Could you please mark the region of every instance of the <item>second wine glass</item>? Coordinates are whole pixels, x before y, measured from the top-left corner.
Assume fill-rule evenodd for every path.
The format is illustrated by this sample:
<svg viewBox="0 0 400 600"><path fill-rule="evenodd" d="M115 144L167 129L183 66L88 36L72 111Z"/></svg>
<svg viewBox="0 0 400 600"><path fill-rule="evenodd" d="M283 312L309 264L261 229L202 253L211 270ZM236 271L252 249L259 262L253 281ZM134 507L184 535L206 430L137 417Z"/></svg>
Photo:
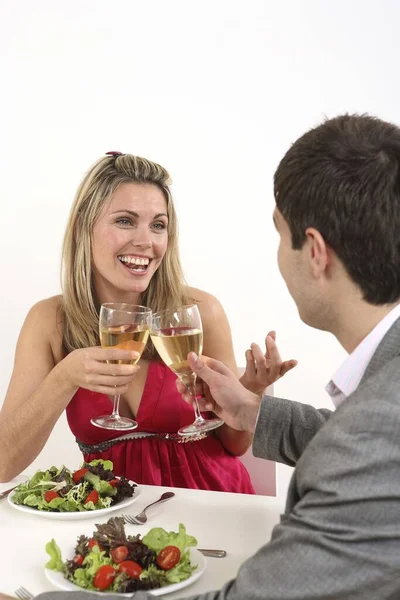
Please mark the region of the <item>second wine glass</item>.
<svg viewBox="0 0 400 600"><path fill-rule="evenodd" d="M118 348L138 352L138 357L129 361L113 360L106 361L110 364L136 364L143 352L147 342L151 325L152 311L148 307L123 303L106 303L101 306L99 322L99 331L101 346L105 348ZM98 417L91 419L92 424L101 428L115 430L134 430L138 425L135 420L120 416L119 409L120 395L116 394L114 398L112 414Z"/></svg>
<svg viewBox="0 0 400 600"><path fill-rule="evenodd" d="M187 356L192 351L201 356L203 345L203 335L201 317L196 304L153 313L151 336L152 341L158 353L164 362L183 382L194 399L193 404L195 415L194 423L180 429L178 433L182 436L192 436L212 430L221 426L223 422L220 418L204 419L201 414L196 397L196 375L190 367Z"/></svg>

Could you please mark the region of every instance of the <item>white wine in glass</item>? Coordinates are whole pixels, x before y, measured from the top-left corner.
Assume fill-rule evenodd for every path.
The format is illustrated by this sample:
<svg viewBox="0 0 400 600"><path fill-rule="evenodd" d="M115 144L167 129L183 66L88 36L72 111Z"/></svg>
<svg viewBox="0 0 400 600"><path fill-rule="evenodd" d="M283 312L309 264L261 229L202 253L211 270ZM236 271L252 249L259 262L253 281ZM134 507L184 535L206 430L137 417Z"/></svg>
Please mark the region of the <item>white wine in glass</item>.
<svg viewBox="0 0 400 600"><path fill-rule="evenodd" d="M102 348L118 348L138 352L138 357L129 361L115 360L108 360L108 364L136 364L144 351L150 332L152 313L151 309L144 306L121 303L106 303L101 306L100 312L99 327L100 340ZM91 419L92 424L101 428L115 430L133 430L139 425L132 419L120 416L119 411L120 394L114 396L112 413Z"/></svg>
<svg viewBox="0 0 400 600"><path fill-rule="evenodd" d="M194 399L193 405L195 413L195 421L190 425L182 428L177 432L182 436L193 436L216 428L222 425L223 421L217 418L207 420L203 418L200 412L195 393L196 376L190 367L187 357L189 353L193 351L198 355L202 354L203 340L203 335L201 319L197 305L190 305L171 310L162 311L153 314L151 336L152 341L158 353L164 362L180 379L184 383Z"/></svg>

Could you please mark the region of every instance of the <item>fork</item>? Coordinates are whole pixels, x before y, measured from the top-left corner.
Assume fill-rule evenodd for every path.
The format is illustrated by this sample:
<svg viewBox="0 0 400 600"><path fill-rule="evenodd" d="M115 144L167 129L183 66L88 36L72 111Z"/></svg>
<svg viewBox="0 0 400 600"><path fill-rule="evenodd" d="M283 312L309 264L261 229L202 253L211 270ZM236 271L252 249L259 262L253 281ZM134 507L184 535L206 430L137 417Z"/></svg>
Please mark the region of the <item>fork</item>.
<svg viewBox="0 0 400 600"><path fill-rule="evenodd" d="M142 512L135 516L129 515L121 515L127 523L133 524L140 525L144 524L147 520L146 512L148 508L156 504L164 502L171 498L172 498L176 495L172 492L164 492L161 496L157 501L151 503L144 508Z"/></svg>
<svg viewBox="0 0 400 600"><path fill-rule="evenodd" d="M25 588L24 587L20 587L14 592L16 596L19 600L33 600L34 596L34 595Z"/></svg>

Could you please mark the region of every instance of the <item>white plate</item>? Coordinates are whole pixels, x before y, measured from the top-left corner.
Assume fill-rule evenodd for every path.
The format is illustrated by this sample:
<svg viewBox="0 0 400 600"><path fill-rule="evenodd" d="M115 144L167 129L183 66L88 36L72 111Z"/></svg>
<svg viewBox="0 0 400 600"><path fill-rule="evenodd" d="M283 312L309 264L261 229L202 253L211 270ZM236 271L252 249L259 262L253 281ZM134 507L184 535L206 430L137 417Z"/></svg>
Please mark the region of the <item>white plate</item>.
<svg viewBox="0 0 400 600"><path fill-rule="evenodd" d="M111 512L125 508L129 506L137 500L141 492L139 486L135 486L135 491L132 497L127 498L120 502L110 507L96 510L69 512L62 512L44 511L31 507L13 503L13 499L14 493L11 493L8 497L8 503L15 509L33 515L49 519L58 520L78 520L95 518L97 519Z"/></svg>
<svg viewBox="0 0 400 600"><path fill-rule="evenodd" d="M190 556L192 564L198 566L197 570L187 579L178 583L147 591L146 592L155 596L159 596L180 590L190 585L200 578L206 568L206 559L196 548L190 548ZM77 592L85 592L94 593L99 595L106 594L110 594L121 597L132 597L132 593L122 594L115 593L105 589L104 592L96 592L92 590L87 590L80 587L66 579L62 573L53 571L46 568L45 573L48 580L57 588L63 590ZM66 558L72 558L74 554L74 548L70 546L66 553L62 547L63 561Z"/></svg>

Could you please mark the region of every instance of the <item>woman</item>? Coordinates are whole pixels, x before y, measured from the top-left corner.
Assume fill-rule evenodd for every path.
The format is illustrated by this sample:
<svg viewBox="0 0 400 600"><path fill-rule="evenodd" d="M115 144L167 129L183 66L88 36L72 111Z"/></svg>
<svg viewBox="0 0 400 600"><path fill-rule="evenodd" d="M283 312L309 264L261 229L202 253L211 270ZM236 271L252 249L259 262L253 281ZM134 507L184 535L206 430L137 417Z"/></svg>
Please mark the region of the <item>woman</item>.
<svg viewBox="0 0 400 600"><path fill-rule="evenodd" d="M164 168L146 159L119 153L109 153L94 164L80 185L70 215L63 246L63 294L40 302L29 311L18 341L14 369L0 419L0 481L7 481L26 468L40 452L60 414L66 409L68 421L86 460L101 458L113 460L115 474L125 476L140 483L252 493L253 489L247 472L236 456L243 454L251 443L251 434L236 431L224 425L203 439L181 443L175 431L193 421L193 410L182 399L176 388L176 377L157 357L154 349L149 348L137 367L127 364L106 364L106 360L128 360L132 354L119 349L110 350L99 347L98 329L99 307L103 302L124 302L149 306L155 311L194 302L199 306L204 330L204 355L219 359L236 372L229 324L220 303L211 294L185 286L178 255L176 216L169 188L170 177ZM279 357L270 368L258 347L247 353L249 367L242 381L248 387L258 391L294 366L293 360L282 364ZM95 428L89 421L93 417L109 413L111 408L109 395L121 393L120 414L137 419L139 426L135 432L122 436L120 432Z"/></svg>

